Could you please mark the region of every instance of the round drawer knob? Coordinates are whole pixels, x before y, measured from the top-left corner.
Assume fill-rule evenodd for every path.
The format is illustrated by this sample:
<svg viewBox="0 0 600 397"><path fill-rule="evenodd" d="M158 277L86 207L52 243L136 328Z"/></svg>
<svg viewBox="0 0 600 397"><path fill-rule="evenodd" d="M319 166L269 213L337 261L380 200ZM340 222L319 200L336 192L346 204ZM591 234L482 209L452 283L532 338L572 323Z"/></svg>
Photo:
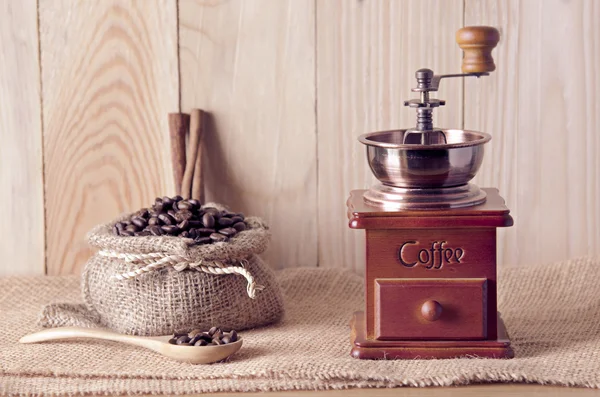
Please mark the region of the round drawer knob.
<svg viewBox="0 0 600 397"><path fill-rule="evenodd" d="M421 309L421 313L424 319L428 321L435 321L439 319L442 313L442 307L440 303L434 300L428 300L422 305Z"/></svg>

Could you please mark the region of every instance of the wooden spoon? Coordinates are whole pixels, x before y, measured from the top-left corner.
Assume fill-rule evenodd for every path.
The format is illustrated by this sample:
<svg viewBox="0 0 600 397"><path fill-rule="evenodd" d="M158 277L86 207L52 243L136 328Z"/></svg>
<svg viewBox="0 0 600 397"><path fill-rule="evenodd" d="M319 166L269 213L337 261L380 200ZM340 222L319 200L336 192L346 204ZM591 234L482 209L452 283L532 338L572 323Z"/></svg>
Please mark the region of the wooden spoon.
<svg viewBox="0 0 600 397"><path fill-rule="evenodd" d="M165 356L178 361L194 364L206 364L216 362L225 359L239 350L242 345L242 339L239 339L235 342L227 344L215 346L182 346L169 344L168 341L172 336L145 337L126 335L120 334L102 329L96 329L73 327L63 327L43 330L23 337L18 341L21 343L35 343L48 341L72 339L85 338L98 339L124 343L146 348Z"/></svg>

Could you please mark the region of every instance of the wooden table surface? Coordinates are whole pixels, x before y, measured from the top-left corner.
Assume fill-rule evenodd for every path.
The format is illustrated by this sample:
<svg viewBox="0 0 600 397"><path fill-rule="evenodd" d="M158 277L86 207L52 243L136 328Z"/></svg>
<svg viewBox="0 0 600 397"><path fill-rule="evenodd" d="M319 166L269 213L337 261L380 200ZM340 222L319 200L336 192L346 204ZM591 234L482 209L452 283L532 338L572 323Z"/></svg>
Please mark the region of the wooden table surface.
<svg viewBox="0 0 600 397"><path fill-rule="evenodd" d="M541 396L545 397L562 396L600 396L600 390L594 389L520 384L491 384L489 385L478 385L455 387L439 387L417 388L410 387L387 389L358 389L323 391L295 391L262 393L221 393L190 395L185 397L204 397L208 396L223 397L345 397L429 397L433 396L437 397L502 396Z"/></svg>

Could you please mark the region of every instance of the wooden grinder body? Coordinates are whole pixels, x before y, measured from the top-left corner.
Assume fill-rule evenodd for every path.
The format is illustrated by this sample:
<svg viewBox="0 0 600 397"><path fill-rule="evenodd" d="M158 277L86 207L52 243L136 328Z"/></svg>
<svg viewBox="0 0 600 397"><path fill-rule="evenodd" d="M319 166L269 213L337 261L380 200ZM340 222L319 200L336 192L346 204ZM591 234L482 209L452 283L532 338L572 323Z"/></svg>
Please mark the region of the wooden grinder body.
<svg viewBox="0 0 600 397"><path fill-rule="evenodd" d="M367 205L362 198L364 190L353 190L347 204L351 229L365 229L366 241L366 265L365 312L356 313L352 321L353 357L366 359L439 358L474 356L497 358L506 358L514 356L503 324L497 312L496 245L496 228L512 226L513 221L503 200L496 189L484 189L487 195L486 203L468 208L440 210L387 210Z"/></svg>

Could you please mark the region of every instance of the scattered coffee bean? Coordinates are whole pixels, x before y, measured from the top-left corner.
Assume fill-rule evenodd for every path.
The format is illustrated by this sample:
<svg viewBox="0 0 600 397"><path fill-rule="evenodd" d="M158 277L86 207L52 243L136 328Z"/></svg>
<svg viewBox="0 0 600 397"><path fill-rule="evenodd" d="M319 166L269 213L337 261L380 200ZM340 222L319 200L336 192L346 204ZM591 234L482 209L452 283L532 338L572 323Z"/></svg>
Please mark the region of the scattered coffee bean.
<svg viewBox="0 0 600 397"><path fill-rule="evenodd" d="M168 343L183 346L216 346L231 343L238 341L238 336L236 331L232 330L228 333L224 333L219 327L213 327L208 331L204 332L199 329L194 329L188 332L184 331L178 331L169 339Z"/></svg>
<svg viewBox="0 0 600 397"><path fill-rule="evenodd" d="M166 197L157 197L152 207L139 210L130 219L115 223L112 230L115 235L126 236L152 236L170 235L193 239L195 244L208 244L227 241L248 228L243 214L219 210L213 207L201 208L201 203L195 199L186 200L178 196L172 198Z"/></svg>
<svg viewBox="0 0 600 397"><path fill-rule="evenodd" d="M188 335L184 335L177 338L176 344L181 345L183 343L187 343L191 340Z"/></svg>
<svg viewBox="0 0 600 397"><path fill-rule="evenodd" d="M213 327L209 329L208 334L208 335L212 337L218 330L221 330L217 327Z"/></svg>

